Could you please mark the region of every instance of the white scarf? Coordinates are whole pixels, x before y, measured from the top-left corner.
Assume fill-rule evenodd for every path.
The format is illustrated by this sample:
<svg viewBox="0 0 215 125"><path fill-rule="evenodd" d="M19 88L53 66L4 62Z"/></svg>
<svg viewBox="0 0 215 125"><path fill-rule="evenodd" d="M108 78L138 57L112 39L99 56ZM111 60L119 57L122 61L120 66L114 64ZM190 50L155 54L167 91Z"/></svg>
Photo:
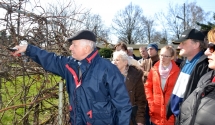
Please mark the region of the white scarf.
<svg viewBox="0 0 215 125"><path fill-rule="evenodd" d="M165 69L160 62L159 67L159 72L162 78L166 79L168 77L169 73L172 68L172 62L170 62L169 66Z"/></svg>

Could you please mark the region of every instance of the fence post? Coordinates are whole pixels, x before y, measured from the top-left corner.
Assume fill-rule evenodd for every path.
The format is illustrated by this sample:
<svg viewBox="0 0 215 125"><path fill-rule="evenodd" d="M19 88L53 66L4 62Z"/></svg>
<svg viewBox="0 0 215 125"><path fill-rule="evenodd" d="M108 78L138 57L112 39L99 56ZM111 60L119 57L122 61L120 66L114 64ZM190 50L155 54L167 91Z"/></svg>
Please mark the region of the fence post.
<svg viewBox="0 0 215 125"><path fill-rule="evenodd" d="M0 71L0 109L1 109L3 104L2 99L2 95L1 91L2 85L2 74L3 76L5 72L4 71Z"/></svg>
<svg viewBox="0 0 215 125"><path fill-rule="evenodd" d="M59 83L59 101L58 114L58 118L59 122L58 120L58 125L62 125L62 117L63 119L62 115L63 117L62 111L63 113L63 81L62 79Z"/></svg>

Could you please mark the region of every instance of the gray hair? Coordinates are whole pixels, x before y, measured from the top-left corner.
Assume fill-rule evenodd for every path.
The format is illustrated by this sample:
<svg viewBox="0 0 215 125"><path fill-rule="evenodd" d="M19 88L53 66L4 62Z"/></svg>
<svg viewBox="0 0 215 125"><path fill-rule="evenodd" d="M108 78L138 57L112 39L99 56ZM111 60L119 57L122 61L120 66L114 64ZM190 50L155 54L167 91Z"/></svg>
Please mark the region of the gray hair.
<svg viewBox="0 0 215 125"><path fill-rule="evenodd" d="M200 43L199 46L200 51L204 51L206 47L206 43L204 41L200 40L190 39L194 42L199 42Z"/></svg>
<svg viewBox="0 0 215 125"><path fill-rule="evenodd" d="M131 64L130 59L130 58L125 51L119 50L121 51L117 51L113 52L113 58L114 58L118 56L120 56L120 57L123 61L127 61L129 66Z"/></svg>
<svg viewBox="0 0 215 125"><path fill-rule="evenodd" d="M143 49L147 50L147 46L142 46L138 48L140 49L138 50Z"/></svg>
<svg viewBox="0 0 215 125"><path fill-rule="evenodd" d="M128 51L134 52L133 51L133 47L127 47Z"/></svg>
<svg viewBox="0 0 215 125"><path fill-rule="evenodd" d="M81 41L82 46L89 45L93 51L96 47L96 43L92 41L83 39Z"/></svg>

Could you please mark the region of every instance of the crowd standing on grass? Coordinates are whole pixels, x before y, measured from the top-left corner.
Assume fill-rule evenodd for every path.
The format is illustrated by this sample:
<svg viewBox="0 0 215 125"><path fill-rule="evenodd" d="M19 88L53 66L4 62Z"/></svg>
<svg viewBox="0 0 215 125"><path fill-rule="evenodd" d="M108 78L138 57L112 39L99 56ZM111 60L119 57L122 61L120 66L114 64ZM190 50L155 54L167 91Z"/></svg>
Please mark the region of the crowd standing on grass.
<svg viewBox="0 0 215 125"><path fill-rule="evenodd" d="M178 44L179 54L183 60L177 58L176 52L172 46L168 45L164 47L158 52L158 45L154 43L139 47L139 51L142 58L138 58L134 55L132 47L127 47L126 43L122 42L117 43L113 55L112 63L108 60L100 57L96 48L96 37L94 33L88 30L82 30L67 40L70 44L71 56L67 57L63 56L58 56L54 53L50 53L33 45L15 46L18 50L13 53L14 56L23 52L34 61L41 65L44 69L60 76L66 80L66 86L69 97L70 117L69 123L77 125L130 125L194 125L198 124L205 125L215 125L214 117L215 107L215 71L215 57L214 53L215 49L215 29L210 30L209 33L204 33L195 29L188 29L183 32L178 40L174 41L173 44Z"/></svg>

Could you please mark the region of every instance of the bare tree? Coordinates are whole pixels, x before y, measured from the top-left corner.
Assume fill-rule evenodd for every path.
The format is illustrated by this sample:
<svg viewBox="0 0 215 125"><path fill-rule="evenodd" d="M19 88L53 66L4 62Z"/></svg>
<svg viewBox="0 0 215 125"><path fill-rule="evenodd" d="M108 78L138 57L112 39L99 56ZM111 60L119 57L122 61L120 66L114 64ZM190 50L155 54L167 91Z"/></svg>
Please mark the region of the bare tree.
<svg viewBox="0 0 215 125"><path fill-rule="evenodd" d="M207 21L207 17L208 17L210 13L209 12L205 12L201 7L196 5L196 2L192 2L186 5L185 3L185 23L186 21L185 26L187 27L185 27L186 29L193 28L200 29L200 28L197 24L197 22L202 22L202 23Z"/></svg>
<svg viewBox="0 0 215 125"><path fill-rule="evenodd" d="M87 29L93 31L97 37L98 41L98 42L102 41L106 43L106 44L110 43L109 34L110 33L109 29L104 26L106 25L104 25L100 15L96 14L92 14L90 12L87 16L86 14L86 20L84 20L84 25L86 28Z"/></svg>
<svg viewBox="0 0 215 125"><path fill-rule="evenodd" d="M199 29L199 27L200 26L196 25L197 20L199 22L204 22L208 14L209 13L205 13L203 9L199 6L196 5L196 2L187 3L189 2L186 3L182 5L171 3L170 4L169 2L167 14L162 12L156 14L156 17L162 26L163 28L163 32L168 32L168 34L169 38L165 38L168 40L169 39L170 41L176 39L177 37L178 39L180 35L185 29L194 28Z"/></svg>
<svg viewBox="0 0 215 125"><path fill-rule="evenodd" d="M164 30L165 31L169 32L170 35L174 37L177 37L175 36L179 37L180 32L183 32L179 30L181 29L180 26L182 24L184 24L180 22L182 21L176 18L177 15L180 15L181 10L179 5L178 4L174 5L173 3L169 3L168 8L168 10L166 14L163 12L157 13L156 16L158 20L159 21L160 21Z"/></svg>
<svg viewBox="0 0 215 125"><path fill-rule="evenodd" d="M155 30L154 25L155 27L155 21L151 18L142 17L141 19L143 26L144 31L145 31L146 40L149 44L150 43L154 42L155 39L152 40L152 38L155 34Z"/></svg>
<svg viewBox="0 0 215 125"><path fill-rule="evenodd" d="M67 43L66 39L84 27L83 23L88 12L77 6L72 2L63 3L62 1L58 1L57 5L50 4L45 8L40 4L34 4L31 11L26 10L25 6L33 5L32 3L27 4L28 2L19 0L19 1L8 0L6 1L0 2L0 8L4 9L5 13L4 17L0 17L1 31L1 37L0 52L1 87L2 99L2 103L0 111L0 125L11 124L15 125L22 124L27 125L31 124L38 125L50 124L54 125L58 124L58 87L59 77L44 70L38 65L30 60L29 62L22 61L27 57L23 56L18 58L9 57L10 53L6 48L10 47L14 47L14 45L19 44L23 41L27 41L29 44L33 44L49 51L62 55L69 55L68 47L66 47ZM59 116L63 118L63 124L68 125L68 102L66 93L66 89L64 86L64 99L63 116ZM21 1L24 6L19 6Z"/></svg>
<svg viewBox="0 0 215 125"><path fill-rule="evenodd" d="M118 11L113 20L113 22L112 27L116 34L118 35L118 39L121 41L125 42L129 44L133 44L139 42L143 42L141 41L143 38L143 28L141 24L142 10L139 6L135 5L131 5L133 4L131 3L127 6L126 6L124 10L122 10Z"/></svg>
<svg viewBox="0 0 215 125"><path fill-rule="evenodd" d="M151 36L151 41L155 43L164 44L168 43L167 42L163 34L159 32L154 32L152 38Z"/></svg>

